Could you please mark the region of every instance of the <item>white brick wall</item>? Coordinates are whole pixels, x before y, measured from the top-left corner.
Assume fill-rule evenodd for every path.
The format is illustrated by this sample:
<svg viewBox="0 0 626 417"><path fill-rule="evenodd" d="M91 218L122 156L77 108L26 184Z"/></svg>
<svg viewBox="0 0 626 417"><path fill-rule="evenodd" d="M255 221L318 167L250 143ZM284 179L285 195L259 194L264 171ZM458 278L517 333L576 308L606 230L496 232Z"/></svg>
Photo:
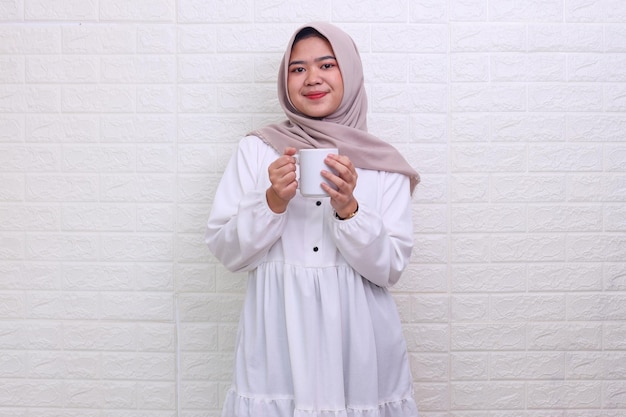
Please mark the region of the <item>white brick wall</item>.
<svg viewBox="0 0 626 417"><path fill-rule="evenodd" d="M404 324L416 386L416 395L422 417L624 417L626 410L626 2L619 0L363 0L359 2L282 0L0 0L0 417L217 417L231 373L235 331L246 278L223 270L202 244L203 228L221 172L240 136L257 125L281 119L273 85L281 52L295 26L310 20L331 20L351 33L362 52L370 101L370 130L394 143L420 171L423 179L414 200L416 246L410 267L394 292Z"/></svg>

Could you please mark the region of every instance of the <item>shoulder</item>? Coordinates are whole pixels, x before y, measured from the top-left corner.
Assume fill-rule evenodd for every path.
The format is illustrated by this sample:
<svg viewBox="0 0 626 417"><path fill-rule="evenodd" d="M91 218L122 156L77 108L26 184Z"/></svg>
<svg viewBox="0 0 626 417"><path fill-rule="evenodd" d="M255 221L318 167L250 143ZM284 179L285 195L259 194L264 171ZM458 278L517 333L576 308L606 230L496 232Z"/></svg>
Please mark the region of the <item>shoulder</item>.
<svg viewBox="0 0 626 417"><path fill-rule="evenodd" d="M263 140L259 137L254 135L247 135L241 139L238 146L240 150L245 150L259 152L270 152L277 153L277 151Z"/></svg>
<svg viewBox="0 0 626 417"><path fill-rule="evenodd" d="M357 172L360 178L364 178L373 179L387 183L397 183L401 185L406 184L408 185L410 181L409 177L404 174L395 172L357 168Z"/></svg>
<svg viewBox="0 0 626 417"><path fill-rule="evenodd" d="M260 138L253 135L247 135L239 141L236 152L233 156L237 159L239 165L243 166L247 166L254 170L254 167L263 167L268 165L275 160L279 155L276 150Z"/></svg>

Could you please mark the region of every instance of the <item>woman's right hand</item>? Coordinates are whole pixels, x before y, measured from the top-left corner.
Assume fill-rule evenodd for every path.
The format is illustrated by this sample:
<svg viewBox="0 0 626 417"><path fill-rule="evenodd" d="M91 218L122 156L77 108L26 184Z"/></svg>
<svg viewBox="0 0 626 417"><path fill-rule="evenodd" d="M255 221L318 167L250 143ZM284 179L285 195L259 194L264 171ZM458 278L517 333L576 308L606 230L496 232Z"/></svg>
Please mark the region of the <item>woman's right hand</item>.
<svg viewBox="0 0 626 417"><path fill-rule="evenodd" d="M276 213L283 213L287 208L289 201L295 196L298 185L296 178L296 161L294 157L297 151L294 147L287 147L284 152L285 153L268 166L268 172L271 185L266 192L266 196L267 202L271 210Z"/></svg>

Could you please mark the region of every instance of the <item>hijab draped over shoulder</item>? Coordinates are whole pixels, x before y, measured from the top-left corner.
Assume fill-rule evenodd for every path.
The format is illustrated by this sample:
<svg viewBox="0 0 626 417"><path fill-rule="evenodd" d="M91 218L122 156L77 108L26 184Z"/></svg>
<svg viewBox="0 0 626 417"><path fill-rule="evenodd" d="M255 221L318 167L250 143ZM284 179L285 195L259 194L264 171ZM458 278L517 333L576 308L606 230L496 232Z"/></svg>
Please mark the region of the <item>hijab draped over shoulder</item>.
<svg viewBox="0 0 626 417"><path fill-rule="evenodd" d="M294 147L298 149L336 147L340 154L347 155L357 168L400 173L410 177L411 194L420 180L419 175L393 146L367 132L367 101L362 64L358 49L350 36L338 28L328 23L318 22L304 25L296 31L290 40L279 69L278 82L278 99L287 117L284 122L263 127L250 133L260 138L282 154L286 147ZM287 85L288 68L292 48L297 34L305 28L313 28L327 38L334 52L344 83L344 94L341 104L335 112L322 119L311 118L299 112L292 104L288 96Z"/></svg>

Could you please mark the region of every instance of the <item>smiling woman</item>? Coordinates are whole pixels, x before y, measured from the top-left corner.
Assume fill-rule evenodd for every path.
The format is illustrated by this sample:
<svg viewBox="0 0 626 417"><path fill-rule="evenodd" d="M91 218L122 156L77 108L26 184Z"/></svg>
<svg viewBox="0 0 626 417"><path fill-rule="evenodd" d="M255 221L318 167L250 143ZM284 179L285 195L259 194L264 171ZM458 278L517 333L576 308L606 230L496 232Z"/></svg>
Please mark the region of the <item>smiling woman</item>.
<svg viewBox="0 0 626 417"><path fill-rule="evenodd" d="M394 147L367 132L367 105L361 61L355 45L348 35L330 24L316 23L297 30L287 47L278 75L278 97L288 120L256 130L242 140L217 189L206 233L206 243L218 259L231 271L248 271L248 287L238 330L234 379L224 404L223 417L289 416L294 417L417 417L408 355L397 310L388 288L397 282L409 261L413 243L412 233L411 194L419 177ZM321 176L333 186L322 181L323 197L307 197L300 191L294 154L308 148L339 149L325 157Z"/></svg>

